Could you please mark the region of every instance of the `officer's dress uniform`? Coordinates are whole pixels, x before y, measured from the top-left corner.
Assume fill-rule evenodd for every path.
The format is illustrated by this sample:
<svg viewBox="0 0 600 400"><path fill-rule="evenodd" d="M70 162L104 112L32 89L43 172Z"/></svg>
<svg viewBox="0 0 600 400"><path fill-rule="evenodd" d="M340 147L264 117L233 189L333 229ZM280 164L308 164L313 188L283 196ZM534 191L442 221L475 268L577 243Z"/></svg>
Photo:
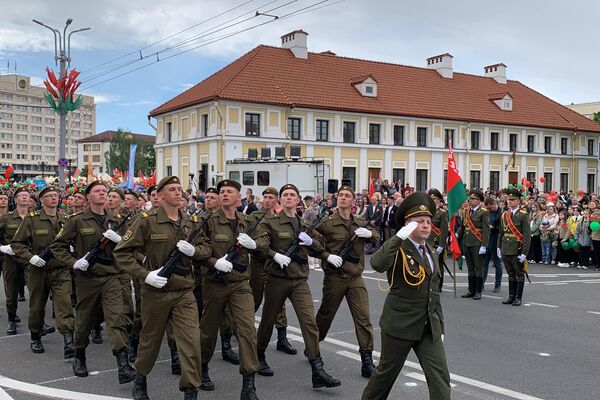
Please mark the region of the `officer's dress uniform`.
<svg viewBox="0 0 600 400"><path fill-rule="evenodd" d="M436 212L432 219L432 230L427 242L430 245L437 251L438 247L442 247L443 249L439 255L438 260L442 273L442 285L443 283L443 271L444 273L443 265L449 229L449 223L448 212L441 206L436 208ZM431 189L429 193L431 196L435 196L441 199L443 199L442 195L436 189Z"/></svg>
<svg viewBox="0 0 600 400"><path fill-rule="evenodd" d="M461 297L480 297L483 287L483 259L486 254L479 254L480 248L488 246L490 230L487 210L480 205L477 209L467 208L464 213L463 217L464 227L463 245L468 271L468 293ZM483 195L481 194L480 200L483 200Z"/></svg>

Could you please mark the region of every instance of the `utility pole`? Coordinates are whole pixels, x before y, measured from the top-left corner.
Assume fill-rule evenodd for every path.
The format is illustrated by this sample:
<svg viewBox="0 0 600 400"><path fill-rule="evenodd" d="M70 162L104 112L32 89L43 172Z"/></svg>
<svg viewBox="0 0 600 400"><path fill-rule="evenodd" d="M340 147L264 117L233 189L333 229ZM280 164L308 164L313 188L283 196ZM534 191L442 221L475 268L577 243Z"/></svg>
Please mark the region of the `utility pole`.
<svg viewBox="0 0 600 400"><path fill-rule="evenodd" d="M92 28L81 28L70 32L67 37L67 29L73 21L72 17L66 20L62 35L59 30L51 27L33 18L33 22L46 28L52 31L54 35L55 59L55 66L60 60L60 79L62 80L65 76L67 68L67 62L69 68L71 63L70 52L70 47L71 35L78 32L90 30ZM65 187L65 176L64 178L66 143L66 118L67 112L65 108L64 102L61 102L60 117L59 148L59 153L58 170L60 187Z"/></svg>

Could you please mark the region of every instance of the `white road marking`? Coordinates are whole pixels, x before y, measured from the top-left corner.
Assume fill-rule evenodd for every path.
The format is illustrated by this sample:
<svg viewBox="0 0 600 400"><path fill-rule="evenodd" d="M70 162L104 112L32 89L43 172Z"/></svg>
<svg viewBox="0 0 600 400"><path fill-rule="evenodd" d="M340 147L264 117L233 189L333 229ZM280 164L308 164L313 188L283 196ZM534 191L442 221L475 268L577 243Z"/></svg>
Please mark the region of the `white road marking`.
<svg viewBox="0 0 600 400"><path fill-rule="evenodd" d="M116 397L91 394L47 387L11 379L0 375L0 387L13 389L17 391L38 395L47 398L51 398L65 400L129 400L126 398Z"/></svg>
<svg viewBox="0 0 600 400"><path fill-rule="evenodd" d="M408 372L404 374L405 376L424 382L426 382L426 378L425 375L419 373L413 372ZM457 385L451 382L450 384L451 388L453 388L457 386Z"/></svg>
<svg viewBox="0 0 600 400"><path fill-rule="evenodd" d="M482 297L494 299L502 299L502 297L490 295L482 295Z"/></svg>
<svg viewBox="0 0 600 400"><path fill-rule="evenodd" d="M0 336L0 339L13 338L25 336L29 336L31 334L29 333L21 333L23 334L10 335Z"/></svg>
<svg viewBox="0 0 600 400"><path fill-rule="evenodd" d="M545 282L544 285L549 286L568 285L567 284L566 282Z"/></svg>
<svg viewBox="0 0 600 400"><path fill-rule="evenodd" d="M414 382L407 382L403 385L410 387L416 387L418 384Z"/></svg>
<svg viewBox="0 0 600 400"><path fill-rule="evenodd" d="M600 312L596 311L585 311L590 314L600 315Z"/></svg>
<svg viewBox="0 0 600 400"><path fill-rule="evenodd" d="M528 302L529 304L534 305L540 306L542 307L555 308L559 308L559 306L548 304L532 302Z"/></svg>
<svg viewBox="0 0 600 400"><path fill-rule="evenodd" d="M0 400L14 400L14 398L12 397L5 391L1 388L0 389Z"/></svg>
<svg viewBox="0 0 600 400"><path fill-rule="evenodd" d="M538 353L539 356L545 357L549 357L551 355L548 353Z"/></svg>

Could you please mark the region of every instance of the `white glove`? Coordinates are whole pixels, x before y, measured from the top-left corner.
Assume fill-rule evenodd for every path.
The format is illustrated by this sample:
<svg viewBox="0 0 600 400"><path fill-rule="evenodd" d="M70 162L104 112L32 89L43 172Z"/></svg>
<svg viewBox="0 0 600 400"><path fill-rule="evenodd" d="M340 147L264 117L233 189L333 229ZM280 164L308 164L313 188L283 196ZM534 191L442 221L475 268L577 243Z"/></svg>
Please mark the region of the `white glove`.
<svg viewBox="0 0 600 400"><path fill-rule="evenodd" d="M119 243L122 239L120 235L111 229L109 229L103 233L103 236L115 243Z"/></svg>
<svg viewBox="0 0 600 400"><path fill-rule="evenodd" d="M417 222L413 221L407 225L401 228L396 234L396 236L403 240L407 239L410 234L416 229L418 225Z"/></svg>
<svg viewBox="0 0 600 400"><path fill-rule="evenodd" d="M184 240L179 240L176 245L179 251L185 255L189 257L190 257L194 256L195 250L194 246L190 243Z"/></svg>
<svg viewBox="0 0 600 400"><path fill-rule="evenodd" d="M256 249L256 243L250 236L245 233L240 233L237 238L238 243L243 247L247 249L252 250Z"/></svg>
<svg viewBox="0 0 600 400"><path fill-rule="evenodd" d="M291 258L279 253L275 253L275 254L273 258L276 263L279 264L280 268L282 269L288 266L291 262Z"/></svg>
<svg viewBox="0 0 600 400"><path fill-rule="evenodd" d="M300 242L299 244L302 246L311 246L313 242L313 240L308 234L304 232L300 232L299 236L298 234L298 240L299 238Z"/></svg>
<svg viewBox="0 0 600 400"><path fill-rule="evenodd" d="M369 229L361 227L359 228L357 228L354 232L355 235L360 238L370 238L372 237L372 233Z"/></svg>
<svg viewBox="0 0 600 400"><path fill-rule="evenodd" d="M166 277L162 277L158 276L159 271L163 268L151 271L150 271L145 279L145 283L156 288L160 288L164 287L167 283L168 279Z"/></svg>
<svg viewBox="0 0 600 400"><path fill-rule="evenodd" d="M502 258L502 255L501 250L499 247L497 250L497 254L498 258Z"/></svg>
<svg viewBox="0 0 600 400"><path fill-rule="evenodd" d="M46 263L47 262L37 255L35 255L30 258L29 263L37 267L42 268Z"/></svg>
<svg viewBox="0 0 600 400"><path fill-rule="evenodd" d="M74 253L74 251L75 251L73 246L71 245L69 245L69 249L70 253Z"/></svg>
<svg viewBox="0 0 600 400"><path fill-rule="evenodd" d="M339 268L341 267L343 263L343 259L340 257L336 255L332 254L330 254L327 259L328 262L337 268Z"/></svg>
<svg viewBox="0 0 600 400"><path fill-rule="evenodd" d="M226 260L226 256L224 256L217 260L215 264L215 269L222 272L227 273L231 272L233 268L233 264L230 262Z"/></svg>
<svg viewBox="0 0 600 400"><path fill-rule="evenodd" d="M479 250L479 255L483 255L484 254L487 252L487 248L483 246L481 246Z"/></svg>
<svg viewBox="0 0 600 400"><path fill-rule="evenodd" d="M15 255L15 254L10 245L3 245L1 246L0 247L0 252L13 256Z"/></svg>
<svg viewBox="0 0 600 400"><path fill-rule="evenodd" d="M522 254L521 253L518 257L518 261L521 263L523 263L525 261L526 257L526 255Z"/></svg>
<svg viewBox="0 0 600 400"><path fill-rule="evenodd" d="M85 260L85 255L84 257L79 259L74 263L73 268L74 269L78 269L82 271L87 271L89 264L87 260Z"/></svg>
<svg viewBox="0 0 600 400"><path fill-rule="evenodd" d="M436 253L438 254L442 254L443 250L444 252L444 247L442 246L438 246L436 249Z"/></svg>

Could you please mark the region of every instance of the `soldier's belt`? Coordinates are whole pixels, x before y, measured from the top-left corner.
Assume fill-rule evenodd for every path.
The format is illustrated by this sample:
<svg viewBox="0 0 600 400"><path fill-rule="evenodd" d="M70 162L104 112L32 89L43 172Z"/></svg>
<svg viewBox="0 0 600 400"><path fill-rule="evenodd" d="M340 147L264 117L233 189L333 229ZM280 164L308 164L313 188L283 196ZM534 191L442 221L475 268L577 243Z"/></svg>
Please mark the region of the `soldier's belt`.
<svg viewBox="0 0 600 400"><path fill-rule="evenodd" d="M192 272L192 268L189 266L175 266L173 269L172 273L177 275L181 275L184 276L189 274Z"/></svg>

